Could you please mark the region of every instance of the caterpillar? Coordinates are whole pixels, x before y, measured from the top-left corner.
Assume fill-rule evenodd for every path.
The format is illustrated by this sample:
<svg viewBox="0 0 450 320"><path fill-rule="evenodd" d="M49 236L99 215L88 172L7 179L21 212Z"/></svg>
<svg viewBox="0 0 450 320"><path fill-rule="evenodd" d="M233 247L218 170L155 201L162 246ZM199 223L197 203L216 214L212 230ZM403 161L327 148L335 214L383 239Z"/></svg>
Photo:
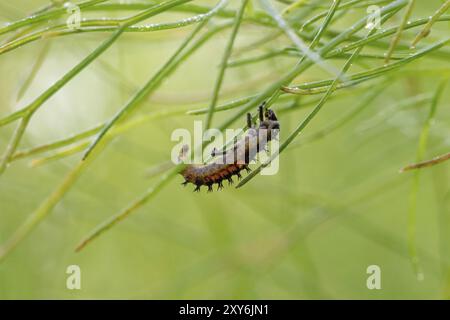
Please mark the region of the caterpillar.
<svg viewBox="0 0 450 320"><path fill-rule="evenodd" d="M247 126L249 128L244 137L234 143L233 147L225 151L218 152L215 148L211 154L213 158L219 155L221 156L209 164L198 165L190 164L185 167L180 173L186 180L181 184L185 186L189 183L195 184L194 192L199 192L202 185L206 186L209 193L213 190L212 185L217 184L217 190L223 189L223 180L228 180L230 186L233 182L232 176L236 175L238 179L242 179L241 172L243 170L250 171L249 164L261 150L265 150L269 141L277 137L280 129L280 125L274 111L270 109L264 110L264 104L258 107L259 121L258 128L254 125L251 114L247 112Z"/></svg>

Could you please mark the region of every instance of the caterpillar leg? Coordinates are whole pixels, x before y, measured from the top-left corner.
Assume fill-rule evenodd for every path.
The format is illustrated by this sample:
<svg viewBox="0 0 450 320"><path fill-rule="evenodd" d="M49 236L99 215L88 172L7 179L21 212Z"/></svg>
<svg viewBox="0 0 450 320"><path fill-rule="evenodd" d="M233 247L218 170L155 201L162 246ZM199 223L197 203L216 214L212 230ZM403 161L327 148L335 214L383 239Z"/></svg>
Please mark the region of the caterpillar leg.
<svg viewBox="0 0 450 320"><path fill-rule="evenodd" d="M212 158L213 157L221 155L224 155L228 152L224 151L220 151L216 148L214 147L211 153Z"/></svg>
<svg viewBox="0 0 450 320"><path fill-rule="evenodd" d="M254 127L253 125L251 113L247 113L247 126L248 128L252 128Z"/></svg>
<svg viewBox="0 0 450 320"><path fill-rule="evenodd" d="M262 122L264 121L264 104L263 104L259 106L258 109L259 117L259 121Z"/></svg>
<svg viewBox="0 0 450 320"><path fill-rule="evenodd" d="M214 157L219 154L219 153L218 149L214 147L212 151L211 152L211 156Z"/></svg>

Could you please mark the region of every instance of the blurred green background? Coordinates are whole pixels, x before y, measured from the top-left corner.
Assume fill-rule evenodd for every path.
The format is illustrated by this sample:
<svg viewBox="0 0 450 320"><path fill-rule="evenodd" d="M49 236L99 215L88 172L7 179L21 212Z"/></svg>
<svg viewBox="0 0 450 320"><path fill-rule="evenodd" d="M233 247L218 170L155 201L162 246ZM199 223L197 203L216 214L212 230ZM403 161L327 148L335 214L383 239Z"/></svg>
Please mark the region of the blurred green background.
<svg viewBox="0 0 450 320"><path fill-rule="evenodd" d="M158 177L148 178L148 169L168 160L175 142L170 141L170 133L177 128L193 129L193 121L205 118L200 116L176 115L150 120L116 137L94 161L46 219L0 264L0 298L51 299L113 298L162 299L353 299L450 298L450 237L449 162L421 171L417 202L417 242L424 280L418 280L411 265L408 249L408 212L414 173L399 174L399 168L415 161L419 137L438 84L450 70L449 59L426 57L404 67L391 78L386 89L349 123L318 141L286 150L281 156L279 174L272 176L258 176L242 188L227 187L220 192L198 194L180 186L183 179L177 176L151 201L78 253L73 252L76 244L97 225L125 207L158 181ZM45 104L33 118L19 150L57 140L92 127L111 117L128 99L167 59L195 26L180 29L123 35L117 42ZM90 52L107 37L107 33L88 33L37 41L0 56L0 118L25 106ZM0 178L0 243L4 243L18 227L60 183L82 154L75 155L32 167L29 158L12 163ZM156 92L140 106L140 113L183 107L195 109L208 106L223 50L230 35L228 29L217 35L177 69ZM227 70L219 101L225 102L259 92L290 69L296 63L296 58L279 56L261 62ZM337 92L297 141L325 127L353 108L374 86L378 80ZM450 92L448 85L442 95L431 129L425 159L447 152L450 148ZM0 0L0 22L5 23L24 17L48 2L18 0L13 2ZM272 30L245 22L236 40L234 53ZM299 108L289 112L280 112L282 141L304 118L310 110ZM18 95L45 43L49 43L48 55L22 98ZM82 290L66 289L66 267L74 264L81 266ZM417 1L413 17L428 17L444 2L439 0ZM381 267L382 290L367 290L368 265L377 265ZM331 27L341 31L365 14L365 7L349 12ZM251 57L270 48L281 48L291 43L282 35L257 50L242 53L239 57ZM298 83L326 79L331 76L314 66L293 82ZM427 42L432 43L449 35L449 22L435 24ZM0 128L0 150L4 151L15 128L15 123ZM174 21L194 13L163 13L147 22ZM349 73L381 65L383 60L368 60L354 65ZM213 126L230 117L237 110L215 113ZM405 107L404 103L418 96L429 98ZM405 32L405 39L411 39L419 29ZM217 1L194 1L211 7ZM243 119L232 126L237 129L245 124ZM344 63L341 59L332 61L338 68ZM232 1L228 8L237 8L238 1ZM400 22L400 14L392 22Z"/></svg>

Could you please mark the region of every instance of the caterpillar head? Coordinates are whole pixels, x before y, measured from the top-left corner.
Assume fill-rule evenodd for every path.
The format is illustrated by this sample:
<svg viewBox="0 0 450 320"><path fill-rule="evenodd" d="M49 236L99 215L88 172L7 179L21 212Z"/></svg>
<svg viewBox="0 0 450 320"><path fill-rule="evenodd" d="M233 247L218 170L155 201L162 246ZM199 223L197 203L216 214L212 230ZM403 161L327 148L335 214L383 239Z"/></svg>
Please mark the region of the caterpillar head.
<svg viewBox="0 0 450 320"><path fill-rule="evenodd" d="M275 112L271 109L267 109L265 112L265 120L261 122L260 127L260 128L269 130L270 131L274 130L275 131L281 130L280 129L280 125L276 116Z"/></svg>

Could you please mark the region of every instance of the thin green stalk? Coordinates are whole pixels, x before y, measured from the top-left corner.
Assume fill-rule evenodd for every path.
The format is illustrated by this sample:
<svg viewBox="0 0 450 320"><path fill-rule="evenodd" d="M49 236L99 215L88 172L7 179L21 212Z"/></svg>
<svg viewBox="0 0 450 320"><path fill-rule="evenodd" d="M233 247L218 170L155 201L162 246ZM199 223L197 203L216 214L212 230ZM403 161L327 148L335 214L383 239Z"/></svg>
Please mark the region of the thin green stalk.
<svg viewBox="0 0 450 320"><path fill-rule="evenodd" d="M18 146L22 137L31 118L31 114L29 114L21 119L8 145L0 161L0 175L5 171L12 155L14 153Z"/></svg>
<svg viewBox="0 0 450 320"><path fill-rule="evenodd" d="M432 98L432 95L426 94L420 94L400 101L379 111L378 114L374 116L371 120L366 122L363 130L368 130L371 128L379 128L389 119L396 115L398 112L412 108L418 108L422 107L430 102Z"/></svg>
<svg viewBox="0 0 450 320"><path fill-rule="evenodd" d="M51 154L51 155L40 158L34 159L31 162L31 167L35 167L46 164L53 161L68 157L84 150L89 144L89 142L85 141L72 146L68 148L63 149Z"/></svg>
<svg viewBox="0 0 450 320"><path fill-rule="evenodd" d="M92 7L86 10L91 11L98 11L102 12L109 11L128 11L143 10L149 7L149 3L145 2L128 2L130 3L124 2L110 2ZM190 13L201 14L211 11L212 7L208 6L189 3L172 9L176 12L186 13ZM217 17L230 18L234 18L235 14L234 10L222 8L218 13L217 11Z"/></svg>
<svg viewBox="0 0 450 320"><path fill-rule="evenodd" d="M37 226L48 214L56 205L64 194L71 188L78 179L83 171L83 169L96 157L92 157L88 161L82 162L80 161L66 176L62 182L49 197L42 202L42 203L13 234L0 248L0 262Z"/></svg>
<svg viewBox="0 0 450 320"><path fill-rule="evenodd" d="M410 259L413 269L418 280L423 280L424 275L417 249L416 228L417 206L417 199L420 183L420 170L417 170L414 175L411 185L408 214L408 243ZM431 103L430 110L422 128L419 139L416 158L417 162L420 162L426 151L430 127L435 116L439 100L444 89L446 81L443 81L438 87Z"/></svg>
<svg viewBox="0 0 450 320"><path fill-rule="evenodd" d="M258 174L261 170L269 165L273 160L277 158L282 151L298 136L309 123L317 114L334 91L335 90L339 80L337 77L324 95L318 104L287 138L280 146L278 151L271 155L271 157L267 161L260 165L242 180L235 188L239 188L243 186ZM347 61L342 70L342 73L345 73L350 67L354 57L356 57L359 50L356 50L354 54Z"/></svg>
<svg viewBox="0 0 450 320"><path fill-rule="evenodd" d="M383 82L380 87L370 92L364 96L354 109L351 110L345 115L341 118L331 123L324 128L310 135L305 137L302 141L296 142L291 144L288 150L290 150L300 146L304 146L305 144L313 142L323 138L329 135L330 133L335 131L342 127L353 119L359 114L363 111L383 92L387 85L387 82Z"/></svg>
<svg viewBox="0 0 450 320"><path fill-rule="evenodd" d="M38 55L29 74L17 94L17 100L20 100L28 89L30 85L36 76L42 65L49 51L50 46L50 42L48 41L43 44L43 46Z"/></svg>
<svg viewBox="0 0 450 320"><path fill-rule="evenodd" d="M281 90L286 93L294 94L299 95L314 95L324 93L328 90L328 86L312 87L303 89L300 85L296 87L282 87ZM372 79L374 77L366 77L368 78L364 78L356 80L352 80L344 82L339 83L336 87L336 90L338 90L356 86L357 85ZM315 84L311 83L308 85L311 86ZM331 83L333 82L332 80Z"/></svg>
<svg viewBox="0 0 450 320"><path fill-rule="evenodd" d="M429 21L424 27L417 35L412 42L411 47L414 48L417 44L419 41L428 36L431 31L431 29L435 22L438 21L439 17L445 13L448 9L450 6L450 0L448 0L430 17Z"/></svg>
<svg viewBox="0 0 450 320"><path fill-rule="evenodd" d="M0 55L40 39L45 39L79 33L102 32L110 32L115 31L123 20L124 19L114 19L102 20L94 19L92 20L86 20L81 22L81 28L72 30L65 29L65 24L49 27L44 29L7 43L0 46ZM172 29L186 26L198 22L197 20L203 15L201 15L169 23L161 23L126 27L126 32L149 32ZM392 28L374 35L378 38L369 41L372 45L377 45L374 40L396 33L399 27L394 27ZM407 29L419 26L427 23L430 19L420 19L410 23L408 21ZM450 16L442 16L437 19L437 21L448 21ZM258 45L266 43L268 39L262 39L265 40L250 46ZM305 39L310 38L305 34L299 33ZM348 47L347 51L354 49L356 47ZM446 55L442 58L448 58ZM100 27L92 27L94 26L102 26ZM274 35L278 36L280 33Z"/></svg>
<svg viewBox="0 0 450 320"><path fill-rule="evenodd" d="M64 147L97 134L102 130L107 123L106 122L70 137L46 144L30 149L18 151L13 155L10 161L18 160L29 156ZM113 137L147 121L164 116L187 113L186 107L171 109L151 112L135 118L120 124L110 133ZM185 52L178 61L178 63L183 61L193 53L208 40L218 32L230 26L229 24L225 24L213 28L199 38L189 51ZM218 110L222 110L220 105ZM236 101L237 104L240 101Z"/></svg>
<svg viewBox="0 0 450 320"><path fill-rule="evenodd" d="M108 219L99 225L85 237L84 237L76 247L75 251L80 252L84 247L91 242L99 236L119 222L127 217L154 197L176 176L184 165L183 164L177 166L164 175L160 180L154 187L150 188L140 197L134 201L126 208L115 215L112 216Z"/></svg>
<svg viewBox="0 0 450 320"><path fill-rule="evenodd" d="M225 111L237 108L247 103L258 95L253 95L233 100L218 106L215 111L217 112ZM280 111L286 110L290 110L294 109L291 102L296 98L290 95L282 94L278 100L278 102L286 102L288 107L282 108L276 108ZM198 109L190 110L185 113L188 115L200 115L208 113L208 108L200 108ZM302 101L301 106L308 106L313 103L318 103L317 99L312 99L308 101Z"/></svg>
<svg viewBox="0 0 450 320"><path fill-rule="evenodd" d="M48 27L30 34L27 34L20 38L11 40L0 46L0 54L2 54L23 46L37 40L82 33L103 32L112 32L118 29L127 18L118 18L116 19L87 19L80 22L80 28L72 29L68 29L66 24L60 24ZM212 13L210 8L202 7L201 10L184 10L188 12L200 13L195 16L168 23L155 23L144 25L130 26L125 29L125 32L149 32L173 29L179 28L198 23L207 18L213 14L226 18L232 17L235 15L234 11L226 11L225 15L223 10L216 11L212 7ZM247 17L244 20L266 26L273 27L273 24L268 23L266 19L255 17ZM176 6L175 10L179 9L184 6ZM142 9L149 8L147 3Z"/></svg>
<svg viewBox="0 0 450 320"><path fill-rule="evenodd" d="M218 106L216 108L216 112L230 110L241 106L247 103L256 97L258 96L256 95L250 95L252 96L247 96L242 98L236 99ZM187 111L186 114L191 115L200 115L205 114L208 112L209 108L207 107L205 108L201 108ZM284 97L290 99L289 95Z"/></svg>
<svg viewBox="0 0 450 320"><path fill-rule="evenodd" d="M383 76L389 72L397 69L408 63L413 61L442 47L446 42L442 42L424 49L412 56L392 64L347 76L349 81L345 83L339 83L336 89L344 88L373 79L376 77ZM11 159L11 161L17 160L27 156L44 152L59 148L96 134L105 125L103 124L76 135L67 139L60 140L50 144L41 146L28 150L16 152ZM332 84L333 80L322 80L320 81L307 83L294 87L282 88L285 92L301 94L317 94L327 92L328 86ZM215 111L224 111L239 107L255 98L255 95L231 101L217 107ZM191 110L186 113L192 115L199 115L207 113L209 108ZM183 109L173 111L176 114L182 113ZM153 119L153 113L148 116ZM117 135L116 130L113 135Z"/></svg>
<svg viewBox="0 0 450 320"><path fill-rule="evenodd" d="M410 0L407 7L406 8L404 16L403 14L402 20L398 28L396 33L391 42L388 50L386 54L385 63L389 63L389 59L390 60L393 53L400 40L403 31L411 15L414 6L415 0Z"/></svg>
<svg viewBox="0 0 450 320"><path fill-rule="evenodd" d="M375 77L379 76L384 75L389 72L395 70L439 49L446 45L450 42L450 38L447 38L423 49L408 57L390 64L386 65L376 68L354 74L347 77L348 81L369 80ZM332 84L333 80L329 79L308 83L302 84L297 86L289 87L286 90L291 93L296 93L297 89L301 92L301 90L306 90L315 88L319 88L324 86L328 86Z"/></svg>
<svg viewBox="0 0 450 320"><path fill-rule="evenodd" d="M100 125L69 137L35 147L29 149L21 150L16 151L11 158L10 161L11 162L22 159L27 157L46 152L50 151L70 145L78 142L90 137L95 134L101 129L103 125Z"/></svg>
<svg viewBox="0 0 450 320"><path fill-rule="evenodd" d="M219 94L223 81L228 61L236 38L242 19L244 13L248 2L248 0L242 0L241 5L236 15L233 27L228 41L224 51L219 69L219 72L216 79L214 87L211 101L204 126L205 130L209 129L211 124L216 105L218 100Z"/></svg>
<svg viewBox="0 0 450 320"><path fill-rule="evenodd" d="M293 10L295 10L304 5L305 5L306 2L308 2L308 0L298 0L289 5L285 8L284 9L281 13L282 17L283 16L290 14Z"/></svg>
<svg viewBox="0 0 450 320"><path fill-rule="evenodd" d="M251 57L249 58L245 58L233 60L228 63L228 68L240 67L246 65L257 63L278 56L283 56L297 58L301 55L299 52L288 47L288 48L277 50L272 51L256 56ZM363 54L360 54L359 59L363 58L374 59L385 59L385 55L382 54L367 53ZM407 54L390 55L392 60L399 60L405 57ZM348 59L351 54L346 53L342 53L333 57L334 58L343 58Z"/></svg>
<svg viewBox="0 0 450 320"><path fill-rule="evenodd" d="M112 36L107 39L90 54L79 63L54 84L50 87L37 98L27 106L19 110L0 120L0 126L4 125L26 116L35 112L38 108L58 91L73 78L93 61L101 54L113 44L123 31L123 29L117 29Z"/></svg>
<svg viewBox="0 0 450 320"><path fill-rule="evenodd" d="M69 190L78 178L87 167L87 165L96 157L92 156L84 161L80 161L67 175L63 181L48 198L44 200L38 209L30 215L28 219L22 224L0 249L0 261L6 257L20 242L24 240L39 223L44 220L54 207ZM195 43L184 56L185 57L193 52L217 32L228 26L229 25L223 25L212 29ZM97 150L93 152L93 155L100 152L109 140L107 136L105 141ZM182 56L176 64L184 60Z"/></svg>
<svg viewBox="0 0 450 320"><path fill-rule="evenodd" d="M283 34L283 32L278 29L273 32L259 39L244 45L238 48L236 48L232 54L232 56L239 56L244 53L250 51L260 48L262 46L275 40Z"/></svg>
<svg viewBox="0 0 450 320"><path fill-rule="evenodd" d="M6 118L13 119L23 118L15 133L12 138L0 163L0 175L3 173L12 155L15 151L21 140L28 124L35 111L45 102L93 61L116 41L120 35L124 32L125 28L164 11L172 7L193 0L172 0L153 7L130 18L106 40L84 59L54 84L50 87L36 99L26 107L13 114L13 116ZM21 116L14 118L14 114ZM0 123L1 125L5 123Z"/></svg>
<svg viewBox="0 0 450 320"><path fill-rule="evenodd" d="M246 112L260 104L273 95L278 98L281 93L280 89L282 86L286 86L301 73L313 64L311 60L305 60L306 56L303 56L292 70L283 77L269 86L261 93L244 105L242 109L231 118L222 124L219 129L223 130L230 126L235 120L242 117ZM340 2L335 0L329 10L329 14L310 45L312 49L319 41L329 23L334 15L336 9ZM330 49L335 43L340 43L335 38L335 42L331 41L328 45ZM325 46L322 50L328 50ZM340 37L345 38L341 35L336 38Z"/></svg>
<svg viewBox="0 0 450 320"><path fill-rule="evenodd" d="M25 26L29 26L36 23L44 21L66 14L66 7L56 8L50 11L45 11L8 24L2 28L0 28L0 35L13 31ZM108 0L90 0L77 4L80 9L84 9L98 4Z"/></svg>
<svg viewBox="0 0 450 320"><path fill-rule="evenodd" d="M156 72L154 76L149 79L140 90L138 90L134 96L112 117L98 134L83 156L83 160L85 160L96 146L110 129L117 123L132 113L142 100L154 91L170 73L174 70L176 65L181 61L180 57L182 52L200 30L205 26L208 19L204 19L197 27L185 40L175 52L161 68ZM221 0L217 5L214 10L217 11L228 2L225 0Z"/></svg>
<svg viewBox="0 0 450 320"><path fill-rule="evenodd" d="M266 106L270 106L274 101L278 99L282 92L280 88L286 86L300 74L309 68L314 63L310 60L306 60L306 55L303 55L292 71L287 74L282 78L268 87L260 94L250 101L235 115L219 127L220 130L224 130L235 121L243 116L246 112L260 104L268 98L270 97L270 99ZM335 47L366 26L367 16L354 24L346 31L338 35L324 46L322 48L319 52L321 56L325 55ZM310 48L314 48L320 41L321 36L324 34L333 17L336 10L340 3L340 1L333 1L327 16L315 36L310 45ZM393 3L381 9L380 14L386 13L386 20L403 6L405 5L405 0L398 0ZM228 141L223 148L226 149L233 143L234 138Z"/></svg>
<svg viewBox="0 0 450 320"><path fill-rule="evenodd" d="M351 43L343 46L343 47L332 50L325 55L326 59L354 49L362 45L381 39L385 37L396 33L398 26L397 26L379 32L371 36ZM407 23L404 30L410 29L424 24L429 20L423 18L417 20L410 23ZM450 21L450 15L446 15L439 18L437 21Z"/></svg>
<svg viewBox="0 0 450 320"><path fill-rule="evenodd" d="M4 125L20 118L29 113L35 112L40 106L58 91L73 78L99 56L115 42L120 35L124 32L126 28L130 26L173 7L193 0L171 0L149 9L142 13L130 17L107 39L90 54L66 74L31 103L27 106L16 112L0 120L0 126Z"/></svg>
<svg viewBox="0 0 450 320"><path fill-rule="evenodd" d="M315 22L326 16L328 14L327 10L316 15L309 19L304 23L302 25L300 29L302 30L308 27ZM351 8L351 9L355 8L354 4L356 4L362 0L351 0L339 6L338 11L339 11ZM362 4L363 7L367 7L371 5L375 5L385 3L389 1L390 0L377 0L366 3Z"/></svg>
<svg viewBox="0 0 450 320"><path fill-rule="evenodd" d="M91 143L87 141L81 144L79 142L95 135L102 129L105 124L102 124L64 139L59 140L32 148L18 151L14 154L10 160L11 162L50 151L68 146L73 144L78 143L75 149L78 151L84 151ZM114 137L151 120L174 115L181 115L185 114L187 109L185 106L181 108L165 109L144 114L136 117L119 125L111 131L111 137ZM64 157L59 151L54 154L49 155L48 158L54 159L58 154L57 159ZM39 161L46 161L47 157L38 159ZM70 151L66 150L66 151L69 155ZM80 149L82 145L84 149Z"/></svg>
<svg viewBox="0 0 450 320"><path fill-rule="evenodd" d="M278 13L269 0L260 0L261 4L272 18L276 21L280 29L283 30L293 43L303 54L306 57L327 72L334 75L338 74L334 67L330 65L322 59L321 55L314 51L313 52L314 45L307 46L301 39L292 29L279 13ZM340 0L334 0L331 8L333 8L332 12L333 16L335 12L340 3Z"/></svg>
<svg viewBox="0 0 450 320"><path fill-rule="evenodd" d="M346 62L343 67L340 73L341 73L333 82L328 89L320 101L317 105L286 139L280 146L278 150L265 162L260 165L242 180L235 188L240 188L248 182L258 174L261 170L269 165L273 160L277 158L282 151L286 149L303 130L311 121L318 113L324 105L335 90L337 86L342 75L346 73L351 66L353 62L359 54L363 48L363 46L357 48L350 58ZM373 33L375 29L371 29L368 34L369 37L372 32Z"/></svg>

